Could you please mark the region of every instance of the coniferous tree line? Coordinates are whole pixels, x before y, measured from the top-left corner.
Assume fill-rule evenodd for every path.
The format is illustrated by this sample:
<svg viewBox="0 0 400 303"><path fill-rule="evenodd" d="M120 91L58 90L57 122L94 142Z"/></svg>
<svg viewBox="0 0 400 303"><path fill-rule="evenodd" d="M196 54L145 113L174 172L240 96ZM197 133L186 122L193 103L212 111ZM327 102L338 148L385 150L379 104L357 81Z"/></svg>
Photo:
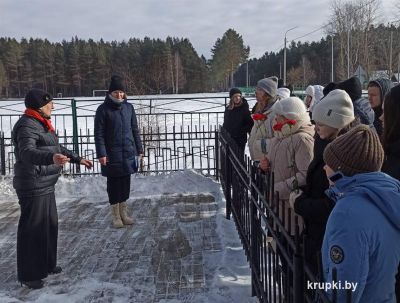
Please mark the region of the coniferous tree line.
<svg viewBox="0 0 400 303"><path fill-rule="evenodd" d="M116 42L94 41L90 39L86 41L76 37L69 41L63 41L59 43L52 43L47 40L39 39L22 39L18 41L12 38L0 38L0 96L7 97L22 97L30 87L36 87L46 90L55 95L60 94L64 96L91 96L93 90L107 89L111 73L119 74L125 78L128 92L132 94L203 92L208 90L208 68L206 59L198 55L188 39L169 38L165 40L145 38L141 40L132 38L128 41Z"/></svg>
<svg viewBox="0 0 400 303"><path fill-rule="evenodd" d="M94 41L90 39L86 41L76 37L68 41L52 43L45 39L22 39L18 41L13 38L0 38L0 97L23 97L27 90L33 87L41 88L57 96L69 97L74 96L91 96L94 90L103 90L108 88L108 82L111 74L120 74L125 80L128 94L191 93L227 90L232 84L232 78L239 65L247 59L249 48L244 46L242 37L231 28L224 33L222 38L217 40L212 50L213 55L211 60L206 60L205 56L199 56L188 39L168 37L166 40L145 38L141 40L132 38L127 41L117 42Z"/></svg>

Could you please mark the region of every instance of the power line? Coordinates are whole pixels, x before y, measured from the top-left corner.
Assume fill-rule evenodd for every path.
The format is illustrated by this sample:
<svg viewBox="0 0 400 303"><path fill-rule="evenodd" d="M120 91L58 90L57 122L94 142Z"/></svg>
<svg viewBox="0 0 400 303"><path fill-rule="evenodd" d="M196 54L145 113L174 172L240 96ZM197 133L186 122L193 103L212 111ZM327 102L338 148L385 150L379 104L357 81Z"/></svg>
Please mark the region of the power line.
<svg viewBox="0 0 400 303"><path fill-rule="evenodd" d="M332 22L329 23L314 30L308 33L301 36L297 37L293 39L290 40L293 41L294 41L302 38L312 34L318 31L319 31L324 28L332 24Z"/></svg>

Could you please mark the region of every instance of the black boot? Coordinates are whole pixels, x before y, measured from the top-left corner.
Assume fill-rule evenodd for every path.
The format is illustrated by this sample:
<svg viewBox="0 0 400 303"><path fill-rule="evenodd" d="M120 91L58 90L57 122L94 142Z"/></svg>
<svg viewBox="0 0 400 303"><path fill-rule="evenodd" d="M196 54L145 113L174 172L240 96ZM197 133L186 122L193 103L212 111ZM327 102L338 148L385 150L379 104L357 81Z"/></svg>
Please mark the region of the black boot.
<svg viewBox="0 0 400 303"><path fill-rule="evenodd" d="M48 272L50 273L48 274L58 274L62 272L62 268L60 266L56 266Z"/></svg>
<svg viewBox="0 0 400 303"><path fill-rule="evenodd" d="M36 280L32 281L21 281L21 286L24 285L26 285L28 288L33 289L39 289L43 287L44 286L44 282L41 280Z"/></svg>

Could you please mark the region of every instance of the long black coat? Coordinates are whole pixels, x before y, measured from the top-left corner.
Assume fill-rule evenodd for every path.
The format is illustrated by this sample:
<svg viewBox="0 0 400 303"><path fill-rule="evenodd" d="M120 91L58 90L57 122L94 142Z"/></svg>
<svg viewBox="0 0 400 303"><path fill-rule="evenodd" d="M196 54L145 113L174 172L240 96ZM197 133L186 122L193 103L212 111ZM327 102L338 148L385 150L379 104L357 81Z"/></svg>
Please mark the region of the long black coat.
<svg viewBox="0 0 400 303"><path fill-rule="evenodd" d="M12 136L16 161L14 165L14 174L13 185L19 197L31 197L45 195L54 192L54 187L59 177L62 167L53 163L53 155L56 153L61 153L69 157L72 163L78 163L82 160L78 155L61 146L55 133L48 130L41 122L34 118L26 115L23 115L14 126Z"/></svg>
<svg viewBox="0 0 400 303"><path fill-rule="evenodd" d="M334 206L334 202L329 199L325 194L325 190L329 188L329 183L323 168L325 164L323 160L323 152L325 148L331 141L321 139L318 135L315 137L314 150L314 157L308 168L306 179L306 185L303 189L303 194L297 198L294 204L294 208L295 212L303 217L305 224L305 228L304 232L305 238L305 257L315 274L316 273L318 261L317 257L322 245L323 239L328 218Z"/></svg>
<svg viewBox="0 0 400 303"><path fill-rule="evenodd" d="M108 95L103 103L97 108L95 119L95 141L97 158L107 157L109 161L106 166L101 166L102 176L113 177L121 177L137 172L136 156L143 153L143 149L142 145L135 111L132 105L125 100L122 102L113 101Z"/></svg>
<svg viewBox="0 0 400 303"><path fill-rule="evenodd" d="M398 141L391 144L389 144L385 151L385 160L382 167L381 171L400 181L400 141ZM399 264L398 272L396 276L396 292L397 302L400 302L400 266Z"/></svg>
<svg viewBox="0 0 400 303"><path fill-rule="evenodd" d="M243 102L241 106L230 109L227 106L225 109L223 126L228 132L241 149L244 150L245 146L247 142L247 135L251 130L253 126L254 122L251 117L250 111L249 110L249 106L246 99L242 98Z"/></svg>
<svg viewBox="0 0 400 303"><path fill-rule="evenodd" d="M382 167L382 172L383 172L395 178L400 181L400 141L391 144L386 148L385 153L385 160Z"/></svg>

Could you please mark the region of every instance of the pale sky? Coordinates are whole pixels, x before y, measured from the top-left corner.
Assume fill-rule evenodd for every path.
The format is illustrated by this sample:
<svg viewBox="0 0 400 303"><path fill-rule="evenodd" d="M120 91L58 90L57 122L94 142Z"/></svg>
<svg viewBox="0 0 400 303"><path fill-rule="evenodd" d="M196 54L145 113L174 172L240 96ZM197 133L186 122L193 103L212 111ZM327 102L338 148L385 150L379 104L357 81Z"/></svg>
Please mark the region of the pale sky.
<svg viewBox="0 0 400 303"><path fill-rule="evenodd" d="M250 46L250 57L259 57L267 51L277 51L283 47L284 35L289 28L299 26L287 34L288 41L309 33L327 23L330 15L330 0L164 0L0 0L0 37L29 38L46 38L52 42L68 40L75 36L86 40L90 38L96 41L102 38L106 41L122 41L133 37L141 39L145 37L164 39L169 36L189 39L198 53L209 59L211 55L210 51L216 41L228 28L232 28L242 35L245 45ZM381 0L380 19L386 22L400 19L394 4L400 0ZM319 40L325 33L320 30L299 40L312 41Z"/></svg>

